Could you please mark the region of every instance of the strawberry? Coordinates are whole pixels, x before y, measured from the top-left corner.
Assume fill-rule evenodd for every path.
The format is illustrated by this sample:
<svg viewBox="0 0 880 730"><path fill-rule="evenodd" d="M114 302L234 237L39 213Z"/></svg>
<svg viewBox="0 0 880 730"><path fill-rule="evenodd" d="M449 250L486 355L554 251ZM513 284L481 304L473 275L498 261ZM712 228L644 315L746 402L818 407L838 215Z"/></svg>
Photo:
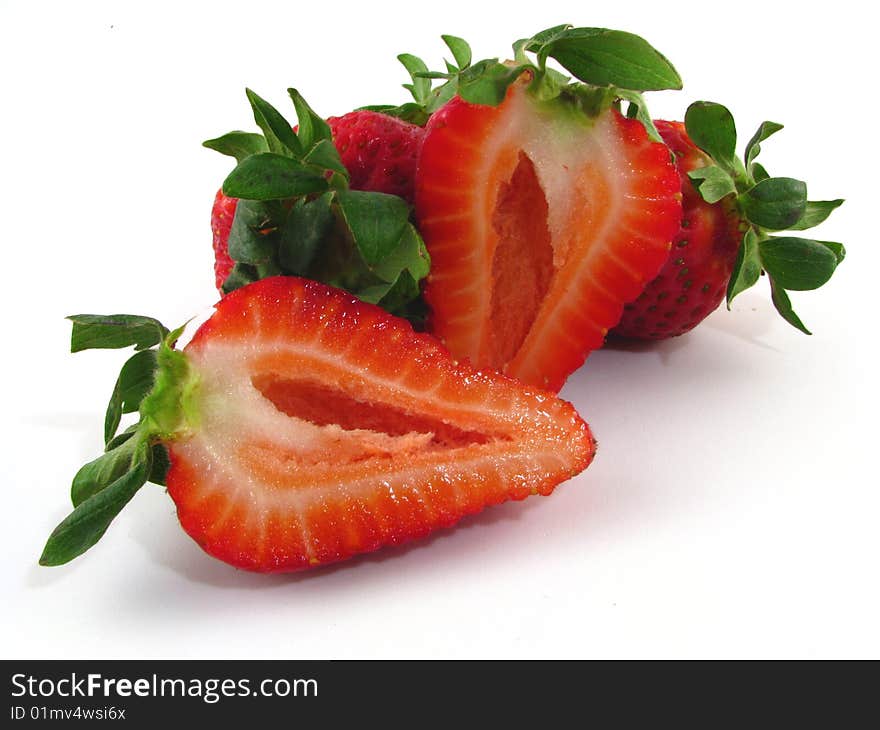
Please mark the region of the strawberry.
<svg viewBox="0 0 880 730"><path fill-rule="evenodd" d="M231 273L235 263L228 253L228 242L238 200L224 195L222 190L218 190L215 196L211 214L211 226L213 238L215 284L218 290L222 291L223 284Z"/></svg>
<svg viewBox="0 0 880 730"><path fill-rule="evenodd" d="M224 253L234 262L230 271L222 254L217 260L217 280L224 294L252 282L281 274L304 277L341 288L421 327L425 315L420 284L429 270L430 260L420 235L410 220L412 207L405 199L387 192L352 189L350 175L333 141L332 125L314 112L296 89L287 89L300 122L293 127L278 110L249 89L246 93L261 133L234 131L202 144L237 160L215 200L214 223L215 252ZM339 136L340 146L355 160L386 161L381 174L392 189L406 181L401 171L417 145L421 130L412 133L411 126L382 114L357 112L345 117L351 121L347 132ZM367 140L370 127L380 131L398 129L396 139L388 142L394 153L370 153L376 138L361 147L357 140ZM366 171L357 161L352 167L357 175ZM403 162L397 168L388 161L394 156ZM228 211L234 207L230 225Z"/></svg>
<svg viewBox="0 0 880 730"><path fill-rule="evenodd" d="M712 205L703 199L688 176L691 171L711 165L711 160L688 137L683 123L657 120L655 124L663 139L673 153L681 182L682 196L682 215L680 229L674 237L672 251L657 277L653 279L635 301L625 305L622 319L612 331L613 335L645 339L660 339L682 334L690 330L717 308L724 298L744 231L745 225L731 200L726 197Z"/></svg>
<svg viewBox="0 0 880 730"><path fill-rule="evenodd" d="M733 115L723 106L710 102L696 102L689 107L684 123L659 121L657 127L675 156L683 194L682 221L671 253L661 272L627 308L613 335L656 340L686 333L714 311L726 296L727 304L766 273L770 283L773 304L786 321L806 334L811 334L793 310L787 291L814 289L826 283L846 254L842 244L788 235L772 235L779 230L803 231L823 222L844 200L808 201L806 183L790 178L770 176L757 159L763 141L781 129L782 125L764 121L748 143L742 160L735 155L736 131Z"/></svg>
<svg viewBox="0 0 880 730"><path fill-rule="evenodd" d="M455 360L432 336L415 333L408 323L341 291L295 277L273 277L245 286L222 299L182 352L171 348L180 331L170 333L153 319L138 317L74 316L73 348L137 346L141 349L125 364L108 413L107 453L78 472L71 491L76 509L52 534L40 562L52 565L66 562L94 544L118 512L148 478L162 482L154 465L165 449L171 462L164 479L184 530L208 553L239 568L264 572L301 570L424 536L494 504L552 492L556 485L586 468L596 447L588 429L570 404L496 373L479 371ZM140 423L117 436L119 413L139 402Z"/></svg>
<svg viewBox="0 0 880 730"><path fill-rule="evenodd" d="M517 43L518 64L502 64L490 59L467 67L454 77L459 94L430 117L416 175L416 220L433 261L424 296L430 309L430 329L458 356L500 370L527 383L557 391L591 351L601 346L609 329L619 321L624 304L636 297L664 263L681 216L679 179L667 148L650 137L642 110L639 119L624 118L617 106L622 95L644 106L635 90L678 85L675 70L640 38L607 30L604 35L582 35L584 29L560 28ZM565 50L573 42L579 54L610 38L619 43L620 67L629 70L629 57L638 52L641 69L652 68L651 79L626 73L601 79ZM573 84L541 65L550 54L586 83ZM530 49L539 55L535 66L524 55ZM627 83L629 91L607 83Z"/></svg>
<svg viewBox="0 0 880 730"><path fill-rule="evenodd" d="M412 204L416 159L424 132L421 127L382 113L366 110L356 110L338 117L329 117L326 121L339 156L349 176L349 187L353 190L373 191L397 196ZM220 290L232 271L235 262L228 254L228 241L238 199L226 196L221 189L215 196L211 219L215 260L214 266L216 287Z"/></svg>
<svg viewBox="0 0 880 730"><path fill-rule="evenodd" d="M414 198L414 182L417 158L424 134L423 128L394 117L370 110L356 110L339 117L331 117L326 120L332 132L333 140L341 159L349 174L351 189L373 191L395 195L412 203Z"/></svg>

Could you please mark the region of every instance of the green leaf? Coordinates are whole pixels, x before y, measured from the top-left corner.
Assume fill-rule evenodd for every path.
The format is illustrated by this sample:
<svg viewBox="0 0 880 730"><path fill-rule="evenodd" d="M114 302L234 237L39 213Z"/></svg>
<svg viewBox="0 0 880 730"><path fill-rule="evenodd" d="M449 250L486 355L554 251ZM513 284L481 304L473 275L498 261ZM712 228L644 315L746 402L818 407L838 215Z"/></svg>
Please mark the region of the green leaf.
<svg viewBox="0 0 880 730"><path fill-rule="evenodd" d="M770 276L772 300L775 307L781 316L790 324L798 329L802 332L808 335L812 334L805 326L793 310L790 300L785 290Z"/></svg>
<svg viewBox="0 0 880 730"><path fill-rule="evenodd" d="M227 294L250 283L259 280L259 276L254 266L237 262L223 284L222 289L223 293Z"/></svg>
<svg viewBox="0 0 880 730"><path fill-rule="evenodd" d="M611 86L638 91L673 89L683 88L681 78L670 62L642 38L628 32L598 28L571 28L557 33L540 48L538 55L542 68L544 58L551 57L582 82L598 86Z"/></svg>
<svg viewBox="0 0 880 730"><path fill-rule="evenodd" d="M107 487L129 471L139 441L132 437L133 433L127 435L126 439L117 447L106 452L96 459L84 465L76 474L71 485L71 499L75 508L85 501Z"/></svg>
<svg viewBox="0 0 880 730"><path fill-rule="evenodd" d="M240 200L237 205L228 240L228 254L235 261L247 264L256 265L271 259L277 246L271 215L266 205L260 201Z"/></svg>
<svg viewBox="0 0 880 730"><path fill-rule="evenodd" d="M759 250L759 237L751 227L745 234L737 254L737 258L728 284L727 295L728 310L732 302L741 292L753 286L759 279L762 268Z"/></svg>
<svg viewBox="0 0 880 730"><path fill-rule="evenodd" d="M271 105L251 90L247 88L246 93L252 108L255 121L262 130L268 146L269 151L287 157L301 158L303 152L302 145L289 122Z"/></svg>
<svg viewBox="0 0 880 730"><path fill-rule="evenodd" d="M122 432L118 434L105 445L105 452L108 452L120 446L131 438L137 430L139 423L134 423Z"/></svg>
<svg viewBox="0 0 880 730"><path fill-rule="evenodd" d="M129 413L138 410L140 403L153 386L157 364L156 350L142 350L134 354L123 366L114 388L106 411L104 425L104 436L105 444L109 444L116 434L123 413Z"/></svg>
<svg viewBox="0 0 880 730"><path fill-rule="evenodd" d="M800 220L806 209L807 188L804 182L790 178L778 177L763 180L739 196L738 200L742 210L748 220L758 226L772 230L786 230Z"/></svg>
<svg viewBox="0 0 880 730"><path fill-rule="evenodd" d="M750 172L756 184L757 183L769 178L770 176L766 170L760 163L752 162L750 166Z"/></svg>
<svg viewBox="0 0 880 730"><path fill-rule="evenodd" d="M696 169L687 174L702 197L707 203L713 204L730 194L736 194L736 188L733 178L724 170L714 165L710 165L705 167Z"/></svg>
<svg viewBox="0 0 880 730"><path fill-rule="evenodd" d="M764 121L750 140L745 149L745 160L746 166L750 166L761 150L760 143L768 138L773 134L783 129L783 125L769 121Z"/></svg>
<svg viewBox="0 0 880 730"><path fill-rule="evenodd" d="M419 104L413 102L409 102L399 106L391 105L375 105L360 107L359 110L375 111L390 116L395 117L419 126L424 126L427 122L430 116L425 107Z"/></svg>
<svg viewBox="0 0 880 730"><path fill-rule="evenodd" d="M736 170L736 129L733 117L727 108L714 102L698 101L689 106L685 115L685 123L687 134L696 145L714 159L714 161L731 174Z"/></svg>
<svg viewBox="0 0 880 730"><path fill-rule="evenodd" d="M61 522L50 535L39 561L43 566L57 566L68 562L86 551L100 539L116 516L146 482L152 468L152 451L147 443L141 443L134 456L130 469L110 484L79 504L70 515Z"/></svg>
<svg viewBox="0 0 880 730"><path fill-rule="evenodd" d="M332 133L330 127L324 119L314 112L299 92L293 88L288 88L288 93L292 100L295 107L298 119L298 131L297 135L304 150L311 150L315 145L324 140L332 141Z"/></svg>
<svg viewBox="0 0 880 730"><path fill-rule="evenodd" d="M285 273L302 276L306 274L321 244L333 226L334 218L331 208L333 193L326 193L309 203L301 197L293 206L281 232L279 259Z"/></svg>
<svg viewBox="0 0 880 730"><path fill-rule="evenodd" d="M443 106L458 93L459 83L458 76L452 78L446 83L432 91L431 97L424 107L425 112L427 112L428 117ZM426 119L422 126L428 121Z"/></svg>
<svg viewBox="0 0 880 730"><path fill-rule="evenodd" d="M649 111L642 95L638 92L621 89L616 89L616 96L628 102L627 117L638 119L646 129L651 139L657 142L664 142L651 117Z"/></svg>
<svg viewBox="0 0 880 730"><path fill-rule="evenodd" d="M280 266L274 258L260 262L254 265L258 275L258 279L262 279L280 275L282 272Z"/></svg>
<svg viewBox="0 0 880 730"><path fill-rule="evenodd" d="M152 448L152 466L150 472L148 481L161 486L165 486L167 473L170 467L170 457L167 449L162 443L155 443Z"/></svg>
<svg viewBox="0 0 880 730"><path fill-rule="evenodd" d="M233 131L220 137L202 142L203 146L234 158L239 162L251 155L269 151L268 145L265 138L260 134L241 131Z"/></svg>
<svg viewBox="0 0 880 730"><path fill-rule="evenodd" d="M391 283L396 282L401 271L408 271L417 282L426 276L430 269L430 259L427 250L421 237L413 225L408 223L405 227L400 237L399 244L377 265L372 268L374 273L385 281Z"/></svg>
<svg viewBox="0 0 880 730"><path fill-rule="evenodd" d="M412 300L421 296L418 282L428 274L430 267L430 258L422 240L414 226L408 223L401 237L399 245L378 264L370 268L375 277L361 277L359 284L352 292L362 300L379 305L391 313L406 313Z"/></svg>
<svg viewBox="0 0 880 730"><path fill-rule="evenodd" d="M369 265L378 263L397 247L409 219L409 207L405 201L396 196L373 192L359 191L338 191L337 198L340 209L351 233L354 242L365 262Z"/></svg>
<svg viewBox="0 0 880 730"><path fill-rule="evenodd" d="M827 248L834 254L838 264L840 264L844 259L846 255L846 251L844 245L836 242L822 241L816 241Z"/></svg>
<svg viewBox="0 0 880 730"><path fill-rule="evenodd" d="M342 162L339 153L331 139L322 139L315 144L303 158L303 162L317 167L323 170L328 170L339 174L348 180L349 176L349 172Z"/></svg>
<svg viewBox="0 0 880 730"><path fill-rule="evenodd" d="M104 437L105 447L113 439L117 431L121 421L122 409L122 399L118 382L111 394L105 414L103 435Z"/></svg>
<svg viewBox="0 0 880 730"><path fill-rule="evenodd" d="M829 280L837 266L838 260L836 253L829 247L811 239L792 237L777 237L762 241L759 246L761 261L765 270L779 286L787 290L810 290L818 288Z"/></svg>
<svg viewBox="0 0 880 730"><path fill-rule="evenodd" d="M122 400L122 413L129 413L137 411L143 399L154 385L157 365L157 354L155 350L145 350L136 353L123 365L117 382L119 387Z"/></svg>
<svg viewBox="0 0 880 730"><path fill-rule="evenodd" d="M787 227L791 230L805 230L820 224L829 217L831 213L843 203L843 198L829 201L808 201L803 214L797 222Z"/></svg>
<svg viewBox="0 0 880 730"><path fill-rule="evenodd" d="M416 303L420 301L420 288L418 283L408 271L404 270L400 274L391 287L377 304L392 314L406 318L412 321L417 318L423 320L425 313Z"/></svg>
<svg viewBox="0 0 880 730"><path fill-rule="evenodd" d="M398 59L408 72L412 79L412 84L407 84L403 87L410 91L413 97L418 104L424 104L429 100L431 92L431 84L430 80L419 75L430 71L423 60L411 54L404 53L397 56Z"/></svg>
<svg viewBox="0 0 880 730"><path fill-rule="evenodd" d="M363 301L372 304L378 304L387 296L394 286L394 282L379 281L381 282L365 285L350 292Z"/></svg>
<svg viewBox="0 0 880 730"><path fill-rule="evenodd" d="M438 72L429 71L425 72L416 74L417 77L431 80L444 79L448 79L457 72Z"/></svg>
<svg viewBox="0 0 880 730"><path fill-rule="evenodd" d="M326 190L328 185L327 180L319 173L305 166L302 162L275 153L261 153L247 158L240 162L224 181L222 188L225 195L237 198L263 201L284 199Z"/></svg>
<svg viewBox="0 0 880 730"><path fill-rule="evenodd" d="M71 338L71 352L77 352L89 349L119 349L134 345L136 350L140 350L157 345L169 331L159 321L153 318L135 315L120 314L114 315L98 315L80 314L68 316L67 319L73 322Z"/></svg>
<svg viewBox="0 0 880 730"><path fill-rule="evenodd" d="M539 51L545 45L563 33L563 32L572 28L572 24L560 24L534 34L531 38L519 40L512 45L515 53L521 48L527 51Z"/></svg>
<svg viewBox="0 0 880 730"><path fill-rule="evenodd" d="M497 59L486 59L467 68L460 73L458 79L458 92L462 99L470 103L492 106L497 106L505 99L509 86L519 77L523 70L521 66L510 67L497 61Z"/></svg>
<svg viewBox="0 0 880 730"><path fill-rule="evenodd" d="M466 68L470 65L472 58L472 52L470 46L464 39L451 35L442 35L441 37L449 49L453 56L456 64L459 70Z"/></svg>

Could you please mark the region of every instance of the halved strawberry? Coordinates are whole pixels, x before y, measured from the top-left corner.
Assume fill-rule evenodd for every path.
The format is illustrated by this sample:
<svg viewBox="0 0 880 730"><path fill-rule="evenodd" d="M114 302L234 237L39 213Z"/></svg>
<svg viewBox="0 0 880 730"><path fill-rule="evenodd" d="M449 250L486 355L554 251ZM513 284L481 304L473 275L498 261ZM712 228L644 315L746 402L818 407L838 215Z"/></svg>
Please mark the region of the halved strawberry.
<svg viewBox="0 0 880 730"><path fill-rule="evenodd" d="M493 372L481 372L457 361L429 335L415 333L408 323L337 289L294 277L271 277L227 294L182 353L163 345L156 356L155 386L142 402L140 426L101 459L122 459L129 486L101 482L112 469L84 467L87 473L73 493L77 508L51 537L42 562L53 565L73 558L93 543L93 539L70 539L86 526L99 534L150 472L152 445L164 444L171 458L166 482L183 527L207 553L238 567L262 572L299 570L423 536L495 503L551 492L557 484L586 468L595 453L591 433L570 404ZM86 341L112 340L110 347L145 342L131 334L127 339L105 318L87 321ZM115 490L125 498L110 515L105 508ZM138 335L148 326L137 318ZM131 451L114 458L117 448Z"/></svg>
<svg viewBox="0 0 880 730"><path fill-rule="evenodd" d="M456 355L498 369L525 382L557 390L592 350L601 346L609 329L619 321L624 304L637 296L663 265L681 218L680 183L667 147L650 139L642 122L621 116L609 94L596 90L564 93L548 100L532 92L532 73L527 71L508 88L504 101L497 106L468 103L457 96L433 116L428 124L416 175L416 213L418 224L433 261L424 297L431 308L431 329Z"/></svg>

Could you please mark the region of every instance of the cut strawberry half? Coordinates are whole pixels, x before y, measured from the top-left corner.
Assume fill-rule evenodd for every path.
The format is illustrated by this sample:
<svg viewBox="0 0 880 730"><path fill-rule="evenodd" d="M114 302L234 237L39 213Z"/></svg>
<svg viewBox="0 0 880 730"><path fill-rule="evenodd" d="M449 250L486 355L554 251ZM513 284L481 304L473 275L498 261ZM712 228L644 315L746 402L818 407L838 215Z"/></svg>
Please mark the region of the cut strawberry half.
<svg viewBox="0 0 880 730"><path fill-rule="evenodd" d="M431 329L455 355L502 371L525 382L557 391L592 350L601 346L609 329L620 320L624 304L636 298L665 262L681 216L680 183L667 147L650 139L641 121L623 118L606 95L596 110L568 93L543 102L528 90L529 74L525 74L507 90L506 99L497 106L471 104L456 96L429 121L416 175L416 216L433 263L424 295L431 309Z"/></svg>
<svg viewBox="0 0 880 730"><path fill-rule="evenodd" d="M570 404L493 372L481 372L457 361L430 335L415 333L408 323L339 290L295 277L274 277L240 288L223 299L183 352L160 348L154 387L141 404L141 421L130 440L119 446L145 456L128 458L129 470L142 485L149 452L137 444L164 444L171 459L165 482L183 528L206 552L237 567L264 572L291 571L338 561L359 553L420 537L493 504L552 492L557 484L586 468L594 455L594 443L589 430ZM45 562L58 563L73 556L70 533L82 527L90 502L111 496L117 482L88 486L89 495L50 539ZM109 469L98 469L94 482Z"/></svg>

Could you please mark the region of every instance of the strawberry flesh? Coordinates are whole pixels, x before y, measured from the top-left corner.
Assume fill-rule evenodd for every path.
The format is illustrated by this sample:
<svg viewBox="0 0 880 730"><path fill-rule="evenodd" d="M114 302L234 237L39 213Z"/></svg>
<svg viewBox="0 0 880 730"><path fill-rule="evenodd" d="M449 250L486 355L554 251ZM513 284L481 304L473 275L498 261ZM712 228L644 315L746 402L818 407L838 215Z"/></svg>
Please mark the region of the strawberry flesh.
<svg viewBox="0 0 880 730"><path fill-rule="evenodd" d="M168 444L171 462L166 482L183 527L209 554L244 569L267 572L299 570L419 537L490 505L535 494L549 494L557 484L588 466L595 448L590 432L569 403L501 376L459 363L429 335L415 333L409 324L341 291L294 277L273 277L227 294L184 351L199 383L187 416L192 427Z"/></svg>
<svg viewBox="0 0 880 730"><path fill-rule="evenodd" d="M681 216L679 179L666 146L650 140L641 122L623 117L611 106L591 117L561 98L542 102L529 95L524 83L512 84L503 103L496 107L472 104L456 97L433 115L428 124L416 176L416 218L433 262L424 296L431 309L430 328L457 356L502 371L525 382L557 391L592 350L602 345L608 330L619 321L625 303L637 297L665 261Z"/></svg>

